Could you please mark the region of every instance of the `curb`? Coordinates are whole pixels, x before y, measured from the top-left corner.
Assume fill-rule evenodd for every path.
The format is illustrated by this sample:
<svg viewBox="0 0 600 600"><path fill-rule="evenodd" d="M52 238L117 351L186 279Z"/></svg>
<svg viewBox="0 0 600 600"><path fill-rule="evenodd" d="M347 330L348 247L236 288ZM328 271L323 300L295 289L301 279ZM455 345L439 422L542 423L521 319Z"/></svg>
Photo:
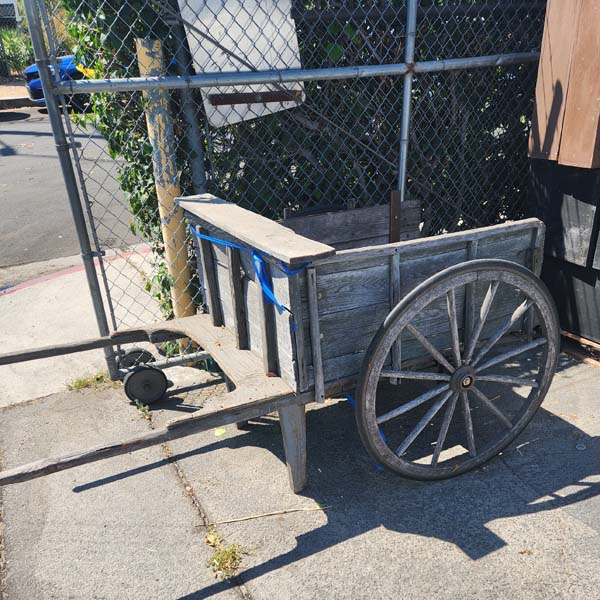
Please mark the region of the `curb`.
<svg viewBox="0 0 600 600"><path fill-rule="evenodd" d="M44 282L53 280L58 278L85 270L84 263L68 267L51 272L20 283L0 285L0 298ZM106 263L121 259L127 260L130 256L144 256L152 251L149 247L119 253L109 256L105 256L103 260ZM94 261L94 265L98 267L100 263L97 257Z"/></svg>
<svg viewBox="0 0 600 600"><path fill-rule="evenodd" d="M0 110L14 109L26 107L42 107L44 106L29 99L30 98L16 98L0 99Z"/></svg>

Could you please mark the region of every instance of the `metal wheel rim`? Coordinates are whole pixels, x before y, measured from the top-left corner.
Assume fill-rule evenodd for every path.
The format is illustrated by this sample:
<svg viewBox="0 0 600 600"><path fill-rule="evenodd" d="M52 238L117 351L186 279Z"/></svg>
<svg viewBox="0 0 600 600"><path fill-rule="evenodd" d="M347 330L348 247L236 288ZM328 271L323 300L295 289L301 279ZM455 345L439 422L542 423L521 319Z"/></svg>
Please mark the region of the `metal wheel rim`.
<svg viewBox="0 0 600 600"><path fill-rule="evenodd" d="M373 455L387 467L405 474L408 469L413 477L427 479L440 479L463 473L487 461L507 446L525 427L543 400L552 379L558 359L559 336L556 311L548 292L540 281L524 267L508 261L483 259L461 264L450 268L424 282L404 298L389 316L369 348L359 383L357 420L362 419L366 432L359 426L364 443ZM394 342L411 321L434 301L463 285L471 283L494 280L511 285L522 291L526 288L525 296L531 299L541 319L542 336L548 341L544 346L544 355L535 379L538 384L538 388L532 388L524 403L525 409L507 432L483 451L455 466L424 465L402 459L388 446L381 433L376 412L377 404L377 394L369 394L369 390L377 387L384 364ZM442 410L452 402L456 403L455 411L463 401L460 395L455 401L452 393L438 410Z"/></svg>
<svg viewBox="0 0 600 600"><path fill-rule="evenodd" d="M120 369L128 369L145 364L157 361L150 351L142 348L132 348L125 351L118 357L118 364Z"/></svg>

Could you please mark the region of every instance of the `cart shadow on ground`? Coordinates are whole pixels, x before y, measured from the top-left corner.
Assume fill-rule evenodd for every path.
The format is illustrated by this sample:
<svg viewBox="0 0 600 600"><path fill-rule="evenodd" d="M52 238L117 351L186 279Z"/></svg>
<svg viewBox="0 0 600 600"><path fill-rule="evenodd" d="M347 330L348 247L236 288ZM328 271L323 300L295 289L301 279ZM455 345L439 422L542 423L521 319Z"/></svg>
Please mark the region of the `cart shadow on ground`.
<svg viewBox="0 0 600 600"><path fill-rule="evenodd" d="M345 400L307 411L308 472L309 484L302 494L326 507L327 524L299 536L294 549L243 571L239 577L246 582L380 527L401 534L434 538L455 545L472 560L478 560L506 546L507 542L488 527L493 521L567 507L600 495L600 436L590 436L572 423L541 407L527 428L507 450L478 470L456 478L442 481L422 482L403 479L393 473L381 470L363 448L356 427L352 408ZM247 431L171 458L178 461L222 448L237 450L250 445L268 449L284 461L278 419L269 416L249 423ZM164 465L167 461L159 461L140 468L80 486L73 491L81 492ZM207 598L225 588L227 584L222 581L185 598ZM563 369L573 365L562 359Z"/></svg>

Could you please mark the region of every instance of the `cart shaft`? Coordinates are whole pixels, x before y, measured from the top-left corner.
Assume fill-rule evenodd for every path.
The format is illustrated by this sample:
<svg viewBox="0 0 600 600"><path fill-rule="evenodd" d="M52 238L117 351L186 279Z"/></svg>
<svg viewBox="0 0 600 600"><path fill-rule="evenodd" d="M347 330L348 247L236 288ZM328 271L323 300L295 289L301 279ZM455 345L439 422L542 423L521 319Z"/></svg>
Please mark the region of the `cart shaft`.
<svg viewBox="0 0 600 600"><path fill-rule="evenodd" d="M207 412L177 419L171 421L163 428L151 431L143 435L92 448L79 452L41 460L0 472L0 486L28 481L49 474L167 442L216 427L251 419L292 406L302 406L314 400L311 394L297 396L291 394L274 396L252 401L245 401L252 393L241 387L213 401L219 407Z"/></svg>

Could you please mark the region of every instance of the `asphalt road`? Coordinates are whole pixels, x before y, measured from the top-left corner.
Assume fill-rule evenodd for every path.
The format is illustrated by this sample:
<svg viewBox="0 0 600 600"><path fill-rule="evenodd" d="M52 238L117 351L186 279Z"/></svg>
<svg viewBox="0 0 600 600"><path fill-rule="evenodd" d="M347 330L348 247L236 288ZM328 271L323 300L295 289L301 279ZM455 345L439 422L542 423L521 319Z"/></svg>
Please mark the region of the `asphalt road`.
<svg viewBox="0 0 600 600"><path fill-rule="evenodd" d="M0 111L0 268L79 254L79 248L48 117L43 109L27 108L11 111ZM103 248L123 248L137 241L128 230L129 215L122 201L116 180L116 164L105 154L106 144L100 135L79 135L77 140L82 143L84 156L83 165L90 195L95 203L95 216L101 223L97 230Z"/></svg>

